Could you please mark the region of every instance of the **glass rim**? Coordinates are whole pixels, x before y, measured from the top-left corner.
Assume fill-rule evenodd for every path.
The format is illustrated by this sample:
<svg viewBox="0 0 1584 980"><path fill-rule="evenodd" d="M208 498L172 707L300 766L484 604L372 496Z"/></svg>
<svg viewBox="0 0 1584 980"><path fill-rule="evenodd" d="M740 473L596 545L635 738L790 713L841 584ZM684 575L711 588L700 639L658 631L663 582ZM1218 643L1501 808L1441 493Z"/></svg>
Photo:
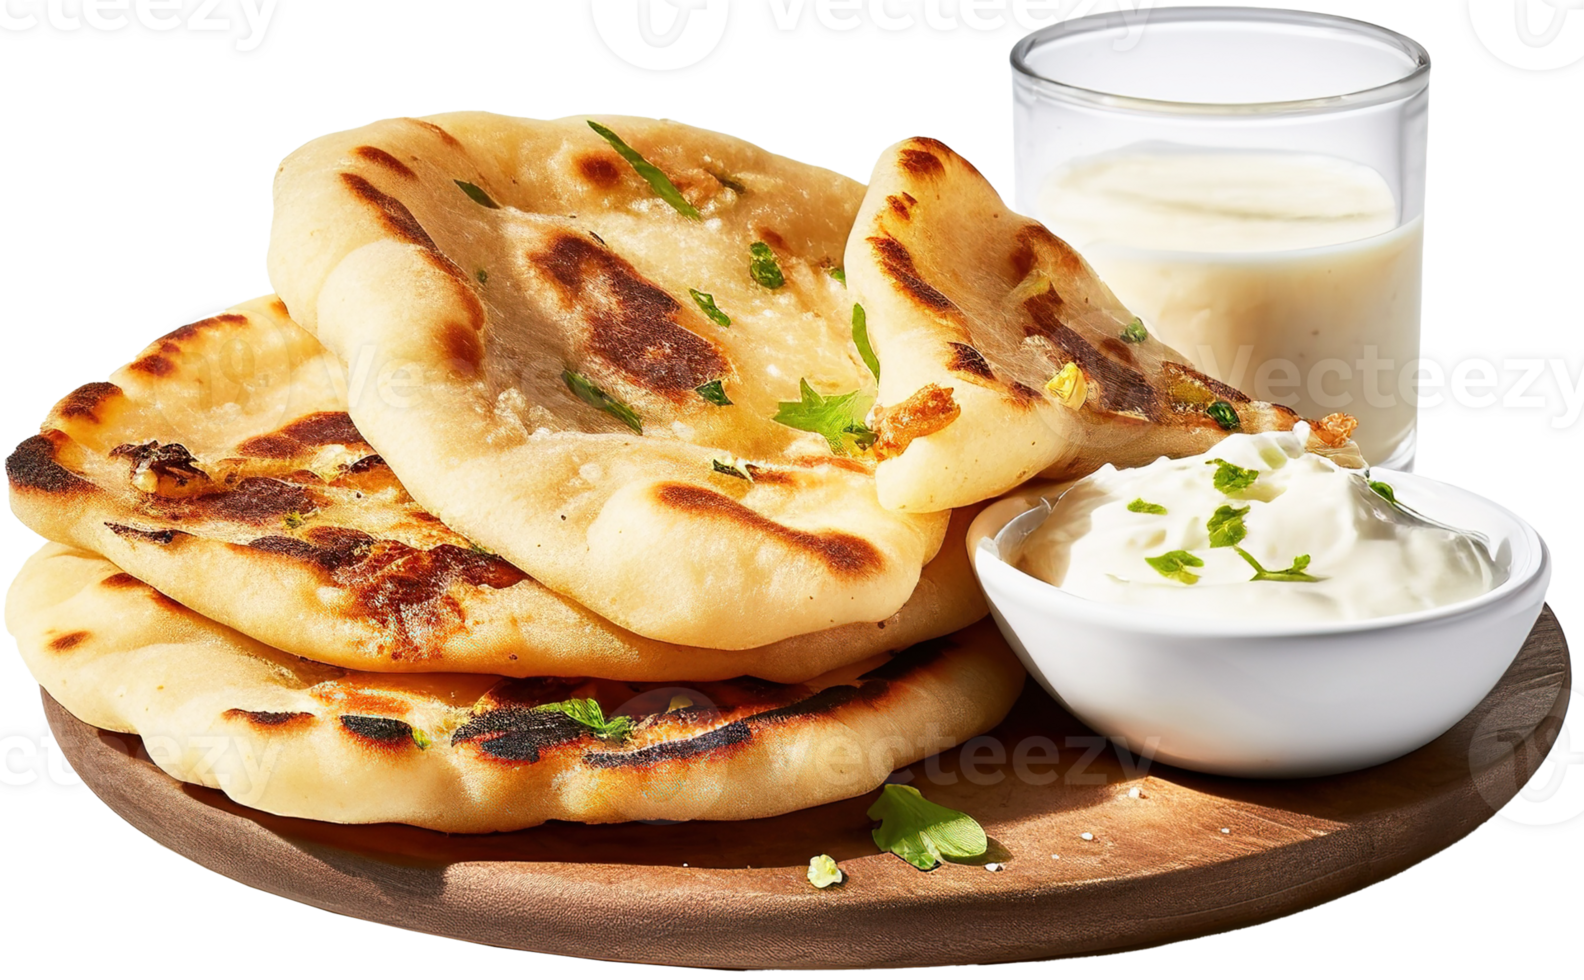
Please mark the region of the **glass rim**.
<svg viewBox="0 0 1584 980"><path fill-rule="evenodd" d="M1388 82L1355 91L1296 100L1237 103L1188 102L1121 95L1072 84L1040 74L1029 65L1027 56L1044 44L1057 39L1130 26L1123 12L1095 14L1063 21L1028 34L1013 46L1010 58L1017 79L1030 84L1042 93L1096 106L1171 115L1258 116L1323 112L1363 107L1399 100L1427 87L1431 61L1428 51L1420 43L1398 32L1361 20L1323 13L1273 8L1207 6L1154 8L1147 19L1159 23L1231 23L1317 26L1374 38L1407 55L1413 64L1403 75Z"/></svg>

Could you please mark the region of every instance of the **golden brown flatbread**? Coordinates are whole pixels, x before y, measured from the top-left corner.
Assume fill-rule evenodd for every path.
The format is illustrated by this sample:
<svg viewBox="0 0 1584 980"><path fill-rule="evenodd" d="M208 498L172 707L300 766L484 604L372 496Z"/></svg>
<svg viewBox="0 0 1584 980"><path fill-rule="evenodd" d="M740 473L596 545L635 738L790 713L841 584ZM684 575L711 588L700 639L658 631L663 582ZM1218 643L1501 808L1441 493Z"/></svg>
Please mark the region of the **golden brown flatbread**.
<svg viewBox="0 0 1584 980"><path fill-rule="evenodd" d="M876 417L879 497L884 506L910 512L936 511L993 497L1037 475L1054 480L1073 480L1109 462L1122 467L1204 451L1230 431L1289 430L1299 418L1286 407L1260 402L1193 369L1189 360L1148 334L1075 251L1037 222L1013 213L972 165L939 141L916 137L889 148L878 162L846 250L846 276L867 317L867 329L882 368Z"/></svg>
<svg viewBox="0 0 1584 980"><path fill-rule="evenodd" d="M851 339L851 299L833 276L864 190L845 177L771 154L740 140L673 122L621 117L535 121L477 112L396 120L316 139L287 158L277 177L269 273L292 315L355 372L400 380L398 393L351 400L349 416L418 502L444 522L561 594L638 634L681 644L744 649L847 623L882 621L902 606L941 540L946 515L888 512L876 498L872 469L840 426L824 436L776 422L781 404L863 393L871 377Z"/></svg>
<svg viewBox="0 0 1584 980"><path fill-rule="evenodd" d="M505 831L556 819L598 823L632 820L743 819L774 815L868 792L898 768L987 730L1004 717L1022 687L1025 672L990 623L792 686L750 679L663 685L557 678L508 679L476 674L378 674L341 670L283 653L193 613L97 556L52 543L28 562L7 596L6 621L35 677L65 709L97 728L138 733L154 762L175 778L221 789L240 803L278 814L347 823L401 822L448 832ZM594 698L602 721L627 718L631 733L618 737L544 705Z"/></svg>
<svg viewBox="0 0 1584 980"><path fill-rule="evenodd" d="M778 681L795 682L962 628L987 613L961 545L969 513L960 515L948 543L925 569L906 605L883 620L849 624L747 650L729 651L652 641L623 629L541 585L503 559L477 547L415 503L347 417L346 377L333 357L267 296L161 337L108 381L84 385L57 404L38 436L24 442L7 462L13 509L32 529L49 538L100 553L192 609L288 652L353 669L593 676L630 680L721 679L747 673ZM377 388L378 377L352 381Z"/></svg>

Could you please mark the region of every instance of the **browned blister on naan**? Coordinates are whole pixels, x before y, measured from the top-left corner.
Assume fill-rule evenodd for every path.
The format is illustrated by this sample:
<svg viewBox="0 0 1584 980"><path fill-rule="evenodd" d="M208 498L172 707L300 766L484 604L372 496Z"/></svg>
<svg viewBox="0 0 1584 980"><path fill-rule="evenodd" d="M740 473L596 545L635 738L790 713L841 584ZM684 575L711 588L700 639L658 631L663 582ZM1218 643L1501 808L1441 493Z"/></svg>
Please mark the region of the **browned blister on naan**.
<svg viewBox="0 0 1584 980"><path fill-rule="evenodd" d="M6 622L36 679L71 714L98 728L139 734L152 760L177 779L219 788L239 802L273 813L346 823L401 822L453 833L514 830L554 819L601 823L631 820L751 819L855 796L877 787L893 770L990 729L1007 713L1024 683L1023 669L990 622L792 685L745 677L712 682L635 683L575 678L508 678L478 674L379 674L344 670L289 655L197 615L97 556L53 543L29 561L7 596ZM626 718L630 733L600 732L565 713L540 709L573 698L596 700L604 719Z"/></svg>
<svg viewBox="0 0 1584 980"><path fill-rule="evenodd" d="M775 422L779 403L799 401L802 380L829 397L864 389L872 380L851 340L852 297L834 277L864 188L841 175L770 154L741 140L668 121L604 116L597 118L673 183L680 200L670 202L583 117L544 122L473 112L419 119L395 119L316 140L287 158L277 178L270 264L271 279L295 318L356 372L399 379L398 391L351 400L350 417L417 500L447 523L552 588L636 633L677 643L734 648L757 646L836 625L883 620L902 606L943 537L945 514L902 514L880 506L869 459L836 455L823 437ZM722 478L715 464L726 459L765 468L753 481Z"/></svg>
<svg viewBox="0 0 1584 980"><path fill-rule="evenodd" d="M637 636L563 597L454 531L413 500L346 414L349 382L330 353L287 318L279 301L267 297L179 329L156 341L108 381L84 385L58 403L38 435L23 442L7 461L13 510L43 536L99 552L189 607L286 651L343 667L383 671L467 671L507 675L574 674L634 680L715 679L748 673L794 682L961 628L985 614L962 547L962 525L925 571L903 609L883 619L837 627L737 652L668 643ZM734 505L740 479L717 474L715 494L703 506ZM379 387L381 378L353 376L349 384ZM759 479L776 480L784 471L766 467Z"/></svg>
<svg viewBox="0 0 1584 980"><path fill-rule="evenodd" d="M1291 428L1298 417L1283 406L1262 403L1193 369L1188 359L1152 337L1128 329L1134 319L1072 248L1034 221L1013 213L972 165L937 140L914 138L887 149L878 163L845 253L847 280L867 312L868 333L882 366L877 419L879 495L884 506L912 512L935 511L992 497L1038 474L1048 479L1074 479L1108 462L1124 466L1203 451L1227 434L1226 422L1248 432ZM910 421L927 407L934 425L891 425L891 420Z"/></svg>

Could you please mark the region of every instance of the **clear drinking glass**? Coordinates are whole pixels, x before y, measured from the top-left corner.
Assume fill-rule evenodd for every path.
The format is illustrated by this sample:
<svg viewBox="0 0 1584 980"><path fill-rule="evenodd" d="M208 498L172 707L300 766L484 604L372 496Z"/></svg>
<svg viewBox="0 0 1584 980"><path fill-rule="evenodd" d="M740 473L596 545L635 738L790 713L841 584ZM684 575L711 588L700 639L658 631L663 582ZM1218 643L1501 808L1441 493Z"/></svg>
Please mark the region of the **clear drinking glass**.
<svg viewBox="0 0 1584 980"><path fill-rule="evenodd" d="M1341 410L1360 419L1355 437L1370 463L1411 469L1415 443L1429 63L1425 48L1400 34L1359 21L1313 13L1249 8L1158 8L1142 22L1115 13L1074 19L1031 34L1013 48L1017 206L1075 246L1146 326L1213 376L1313 419Z"/></svg>

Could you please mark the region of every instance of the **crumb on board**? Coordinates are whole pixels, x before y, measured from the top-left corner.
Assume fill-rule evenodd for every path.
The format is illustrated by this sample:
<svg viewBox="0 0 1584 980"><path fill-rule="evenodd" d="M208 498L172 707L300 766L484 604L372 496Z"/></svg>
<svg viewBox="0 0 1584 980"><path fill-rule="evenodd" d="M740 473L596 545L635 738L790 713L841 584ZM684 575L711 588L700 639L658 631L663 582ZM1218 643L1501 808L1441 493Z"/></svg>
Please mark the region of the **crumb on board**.
<svg viewBox="0 0 1584 980"><path fill-rule="evenodd" d="M991 872L1001 872L1004 868L1004 864L997 862L991 862L984 865L984 870Z"/></svg>
<svg viewBox="0 0 1584 980"><path fill-rule="evenodd" d="M1093 833L1085 831L1079 835L1082 840L1088 841L1092 841L1095 839Z"/></svg>
<svg viewBox="0 0 1584 980"><path fill-rule="evenodd" d="M1220 828L1220 833L1226 835L1230 835L1230 828L1226 827Z"/></svg>

